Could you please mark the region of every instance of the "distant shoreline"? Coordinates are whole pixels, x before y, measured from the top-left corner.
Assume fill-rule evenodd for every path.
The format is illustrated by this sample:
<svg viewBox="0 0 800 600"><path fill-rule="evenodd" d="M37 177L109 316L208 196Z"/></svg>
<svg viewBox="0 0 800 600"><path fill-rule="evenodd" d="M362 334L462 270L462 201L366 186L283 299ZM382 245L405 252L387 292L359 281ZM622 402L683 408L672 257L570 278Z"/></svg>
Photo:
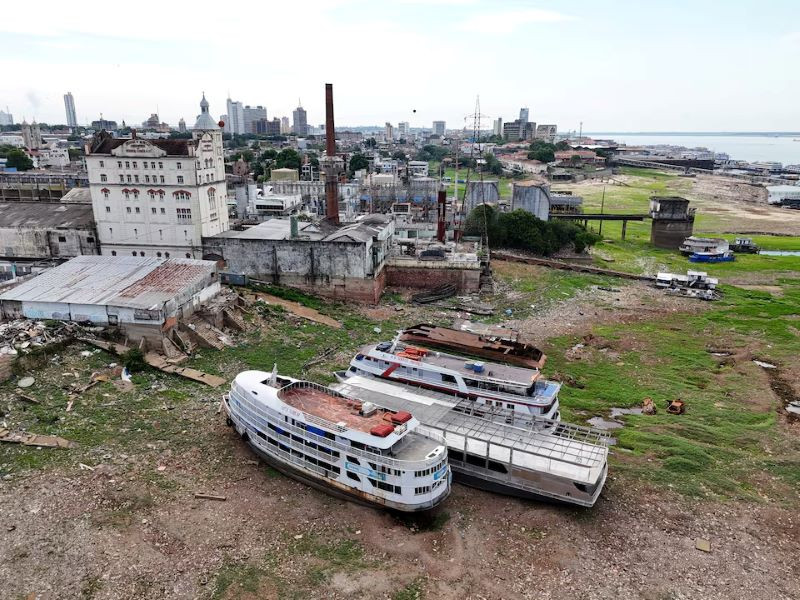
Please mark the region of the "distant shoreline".
<svg viewBox="0 0 800 600"><path fill-rule="evenodd" d="M782 131L767 131L759 132L755 131L739 132L694 132L684 131L680 132L660 131L654 131L650 132L644 131L629 132L617 131L606 131L602 132L584 132L583 135L592 136L598 136L602 135L607 136L614 135L637 136L754 136L758 137L771 136L785 137L794 136L800 136L800 132Z"/></svg>

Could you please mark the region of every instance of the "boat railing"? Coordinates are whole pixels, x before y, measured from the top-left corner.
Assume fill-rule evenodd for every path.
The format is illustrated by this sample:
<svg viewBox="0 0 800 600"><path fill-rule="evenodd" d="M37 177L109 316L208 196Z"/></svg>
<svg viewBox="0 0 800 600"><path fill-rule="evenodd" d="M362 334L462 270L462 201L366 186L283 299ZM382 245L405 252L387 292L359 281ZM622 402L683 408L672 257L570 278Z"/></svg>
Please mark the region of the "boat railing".
<svg viewBox="0 0 800 600"><path fill-rule="evenodd" d="M442 457L412 461L396 459L389 456L360 449L314 433L308 430L296 426L284 420L285 415L265 405L256 405L248 397L233 388L230 395L235 397L251 412L257 417L266 421L268 416L273 419L273 424L288 432L293 433L308 440L327 447L372 461L405 470L421 470L438 463ZM446 446L446 440L441 433L424 434L442 446ZM342 397L347 397L322 386L318 386L325 391L331 391ZM306 418L310 415L303 413Z"/></svg>

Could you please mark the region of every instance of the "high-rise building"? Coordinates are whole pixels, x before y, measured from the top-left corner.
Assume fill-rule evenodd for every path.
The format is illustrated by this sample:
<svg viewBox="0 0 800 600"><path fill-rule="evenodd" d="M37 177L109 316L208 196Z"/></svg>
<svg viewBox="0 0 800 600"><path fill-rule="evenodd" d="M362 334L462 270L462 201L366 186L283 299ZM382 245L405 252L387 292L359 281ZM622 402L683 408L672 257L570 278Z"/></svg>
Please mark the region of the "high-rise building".
<svg viewBox="0 0 800 600"><path fill-rule="evenodd" d="M227 101L227 120L225 120L225 133L240 134L246 133L244 119L244 112L242 103L228 98Z"/></svg>
<svg viewBox="0 0 800 600"><path fill-rule="evenodd" d="M404 139L408 137L410 128L408 122L398 122L398 134L401 139Z"/></svg>
<svg viewBox="0 0 800 600"><path fill-rule="evenodd" d="M130 138L115 138L104 132L97 134L89 145L86 160L94 217L103 255L128 255L170 258L202 258L202 237L218 234L229 229L222 133L209 113L209 104L203 96L191 140L173 140Z"/></svg>
<svg viewBox="0 0 800 600"><path fill-rule="evenodd" d="M298 107L293 112L293 121L292 132L297 135L308 135L307 113L299 103Z"/></svg>
<svg viewBox="0 0 800 600"><path fill-rule="evenodd" d="M521 108L520 107L519 117L519 121L523 123L527 123L529 119L529 108L525 107Z"/></svg>
<svg viewBox="0 0 800 600"><path fill-rule="evenodd" d="M280 134L285 135L283 134L288 134L291 132L291 128L289 118L283 115L280 120L281 125Z"/></svg>
<svg viewBox="0 0 800 600"><path fill-rule="evenodd" d="M445 137L446 127L446 121L433 121L433 133L441 137Z"/></svg>
<svg viewBox="0 0 800 600"><path fill-rule="evenodd" d="M532 122L524 122L518 119L512 122L503 123L503 138L513 142L522 140L525 141L533 140L536 127L536 123Z"/></svg>
<svg viewBox="0 0 800 600"><path fill-rule="evenodd" d="M391 123L387 122L385 124L385 129L384 136L386 141L393 141L393 127Z"/></svg>
<svg viewBox="0 0 800 600"><path fill-rule="evenodd" d="M262 106L252 107L248 105L243 108L243 115L244 133L256 133L255 128L255 122L260 119L267 120L267 110Z"/></svg>
<svg viewBox="0 0 800 600"><path fill-rule="evenodd" d="M503 121L502 117L499 117L493 121L493 135L500 137L503 135Z"/></svg>
<svg viewBox="0 0 800 600"><path fill-rule="evenodd" d="M7 106L5 111L0 110L0 125L14 125L13 115L9 111Z"/></svg>
<svg viewBox="0 0 800 600"><path fill-rule="evenodd" d="M277 136L281 135L282 122L281 119L274 118L270 121L265 119L265 131L266 135L271 136Z"/></svg>
<svg viewBox="0 0 800 600"><path fill-rule="evenodd" d="M64 99L67 123L68 127L77 127L77 121L76 112L73 95L69 92L64 95Z"/></svg>
<svg viewBox="0 0 800 600"><path fill-rule="evenodd" d="M179 121L178 126L178 131L184 134L187 130L186 124L184 119L182 117Z"/></svg>

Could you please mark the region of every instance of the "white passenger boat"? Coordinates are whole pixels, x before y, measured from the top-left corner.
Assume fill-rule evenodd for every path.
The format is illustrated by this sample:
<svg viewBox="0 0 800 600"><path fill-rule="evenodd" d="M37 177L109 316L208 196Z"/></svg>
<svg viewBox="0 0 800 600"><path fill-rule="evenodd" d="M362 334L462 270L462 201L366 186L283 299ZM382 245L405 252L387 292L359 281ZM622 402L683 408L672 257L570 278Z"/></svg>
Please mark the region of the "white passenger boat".
<svg viewBox="0 0 800 600"><path fill-rule="evenodd" d="M427 511L437 506L449 495L451 476L444 439L436 433L420 434L418 420L405 410L391 410L348 397L338 392L311 382L279 377L275 372L244 371L236 377L223 401L228 421L257 454L281 472L334 495L368 504L404 512Z"/></svg>
<svg viewBox="0 0 800 600"><path fill-rule="evenodd" d="M484 405L511 410L522 415L556 420L560 420L558 393L561 387L559 383L540 379L540 370L503 364L473 360L443 352L417 347L395 340L362 347L351 361L348 369L336 373L338 380L343 381L352 376L369 376L446 393Z"/></svg>
<svg viewBox="0 0 800 600"><path fill-rule="evenodd" d="M336 389L348 396L394 408L411 411L419 418L423 432L444 436L447 444L450 464L455 480L474 487L527 499L566 503L589 507L595 504L600 495L607 477L609 433L595 429L542 419L523 418L519 414L504 408L484 406L449 395L368 377L354 376L337 385Z"/></svg>

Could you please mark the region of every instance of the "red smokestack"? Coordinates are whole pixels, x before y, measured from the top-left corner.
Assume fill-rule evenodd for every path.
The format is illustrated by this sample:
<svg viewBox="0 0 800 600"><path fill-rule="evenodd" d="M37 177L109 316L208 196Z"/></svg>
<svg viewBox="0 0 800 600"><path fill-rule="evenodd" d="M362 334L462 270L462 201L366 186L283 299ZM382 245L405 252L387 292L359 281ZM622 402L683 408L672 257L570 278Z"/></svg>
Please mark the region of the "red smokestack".
<svg viewBox="0 0 800 600"><path fill-rule="evenodd" d="M326 218L332 223L338 225L339 221L338 192L338 173L335 167L335 158L336 154L335 143L335 134L333 100L332 84L325 84L326 102L326 152L330 167L326 172L325 186L326 194Z"/></svg>
<svg viewBox="0 0 800 600"><path fill-rule="evenodd" d="M444 243L446 234L446 190L439 190L438 194L437 213L437 238L439 242Z"/></svg>

